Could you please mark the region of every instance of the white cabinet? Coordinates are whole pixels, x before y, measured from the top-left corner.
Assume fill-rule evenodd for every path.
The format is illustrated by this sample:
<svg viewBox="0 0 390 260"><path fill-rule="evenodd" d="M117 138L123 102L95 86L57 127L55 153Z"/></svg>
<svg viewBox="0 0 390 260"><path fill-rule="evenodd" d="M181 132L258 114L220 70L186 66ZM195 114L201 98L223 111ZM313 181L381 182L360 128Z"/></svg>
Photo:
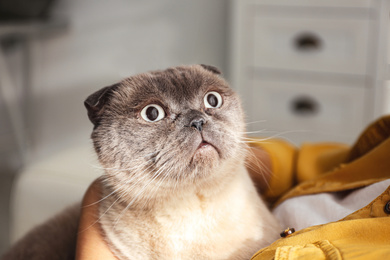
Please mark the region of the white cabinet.
<svg viewBox="0 0 390 260"><path fill-rule="evenodd" d="M279 136L280 135L295 139L292 141L319 140L338 140L342 141L348 139L349 135L360 129L355 129L356 126L360 126L364 124L363 116L365 112L362 104L365 104L366 88L342 88L329 85L320 85L314 86L305 84L272 82L268 81L256 81L251 84L252 87L250 95L253 99L249 101L252 105L249 109L249 117L255 119L266 119L262 125L269 129L276 130L267 134Z"/></svg>
<svg viewBox="0 0 390 260"><path fill-rule="evenodd" d="M382 59L387 53L387 45L382 42L387 39L389 16L388 8L390 0L344 0L340 1L318 0L233 0L232 5L232 35L231 82L241 95L248 117L248 130L252 132L263 130L259 135L280 136L298 144L304 141L330 141L353 142L366 125L385 112L386 103L384 83L387 77L382 68L387 71L387 60Z"/></svg>
<svg viewBox="0 0 390 260"><path fill-rule="evenodd" d="M365 74L368 49L368 35L370 20L336 20L332 19L326 20L313 17L290 18L286 17L282 18L269 17L255 14L253 25L253 66L261 68L265 67L277 69L284 69L341 73L352 73Z"/></svg>

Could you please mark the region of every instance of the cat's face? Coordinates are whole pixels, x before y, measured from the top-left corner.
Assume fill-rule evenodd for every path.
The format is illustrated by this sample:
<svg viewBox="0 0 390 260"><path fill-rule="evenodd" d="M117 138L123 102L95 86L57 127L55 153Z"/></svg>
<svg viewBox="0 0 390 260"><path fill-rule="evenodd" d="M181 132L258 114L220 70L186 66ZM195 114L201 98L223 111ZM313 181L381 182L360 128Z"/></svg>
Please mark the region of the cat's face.
<svg viewBox="0 0 390 260"><path fill-rule="evenodd" d="M160 192L166 189L176 189L216 179L226 165L243 161L244 155L244 148L241 138L244 131L243 115L240 102L236 94L219 75L215 68L201 65L179 67L137 75L124 80L119 83L101 90L90 96L85 103L91 120L95 126L92 135L93 142L100 161L107 173L107 182L119 190L130 193L134 190L142 190Z"/></svg>

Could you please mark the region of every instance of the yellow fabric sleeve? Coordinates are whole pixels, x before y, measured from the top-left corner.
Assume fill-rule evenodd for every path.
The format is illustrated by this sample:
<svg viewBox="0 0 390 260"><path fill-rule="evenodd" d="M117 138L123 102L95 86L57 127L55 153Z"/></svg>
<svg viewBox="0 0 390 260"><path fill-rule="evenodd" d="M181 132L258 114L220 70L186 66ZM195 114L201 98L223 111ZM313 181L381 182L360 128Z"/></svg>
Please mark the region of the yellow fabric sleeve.
<svg viewBox="0 0 390 260"><path fill-rule="evenodd" d="M390 115L379 119L368 127L352 148L337 144L324 143L320 144L304 144L297 155L297 164L296 178L299 184L280 198L278 203L292 197L327 192L345 191L362 187L390 178ZM339 221L307 228L296 232L284 238L279 239L269 246L262 249L254 255L252 259L299 259L303 260L322 259L346 259L351 260L374 259L388 259L390 254L390 212L388 208L390 204L390 186L384 192L369 204ZM273 157L273 149L268 149Z"/></svg>
<svg viewBox="0 0 390 260"><path fill-rule="evenodd" d="M365 207L356 211L343 219L339 221L307 228L296 232L284 238L279 239L269 246L256 253L252 258L254 260L265 260L270 259L287 260L298 259L302 260L323 259L341 260L342 259L354 260L377 259L387 259L390 254L390 242L389 238L390 228L390 213L384 210L385 205L390 204L390 186L382 194Z"/></svg>
<svg viewBox="0 0 390 260"><path fill-rule="evenodd" d="M348 155L350 150L349 146L343 144L335 143L304 143L301 147L299 152L297 156L297 182L300 183L310 180L314 179L338 166L345 161Z"/></svg>
<svg viewBox="0 0 390 260"><path fill-rule="evenodd" d="M336 143L304 143L300 149L298 149L289 143L285 141L277 139L273 139L265 141L258 140L254 145L266 151L270 156L272 173L267 190L262 192L264 199L269 202L273 203L297 184L310 180L316 179L316 178L338 166L345 161L350 150L348 145Z"/></svg>
<svg viewBox="0 0 390 260"><path fill-rule="evenodd" d="M307 228L296 232L284 238L281 238L269 246L257 252L252 258L253 260L282 259L298 259L302 260L323 259L346 259L350 260L375 259L387 259L390 254L390 241L389 237L390 229L390 213L383 208L390 203L390 186L382 194L366 206L358 210L339 221Z"/></svg>
<svg viewBox="0 0 390 260"><path fill-rule="evenodd" d="M266 151L269 155L271 160L272 173L267 190L263 191L263 196L266 201L273 203L281 196L289 190L295 185L295 166L296 148L290 144L282 140L274 139L264 141L260 140L252 145L257 146L262 149Z"/></svg>
<svg viewBox="0 0 390 260"><path fill-rule="evenodd" d="M390 217L377 218L363 219L331 223L326 225L313 227L297 235L278 240L270 246L260 251L251 258L254 260L288 260L311 260L315 259L339 260L343 259L354 260L379 259L388 259L390 252L390 242L388 235L390 231Z"/></svg>

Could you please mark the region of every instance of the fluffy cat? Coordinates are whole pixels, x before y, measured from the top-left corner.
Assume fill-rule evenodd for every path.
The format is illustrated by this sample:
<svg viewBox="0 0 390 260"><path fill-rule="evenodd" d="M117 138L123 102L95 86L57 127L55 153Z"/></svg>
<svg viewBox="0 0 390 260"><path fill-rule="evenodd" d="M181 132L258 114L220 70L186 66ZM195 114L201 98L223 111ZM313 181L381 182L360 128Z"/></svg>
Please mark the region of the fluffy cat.
<svg viewBox="0 0 390 260"><path fill-rule="evenodd" d="M259 197L245 167L247 147L243 139L245 131L244 116L238 96L228 85L215 67L203 65L177 67L136 75L111 86L104 88L89 96L85 102L89 117L94 126L91 137L100 162L105 169L102 201L99 205L99 222L110 249L120 259L248 259L257 251L277 239L280 229L275 219ZM73 259L78 215L74 209L45 224L65 226L63 222L72 223L67 242L69 255L62 257L37 250L38 257L34 258L34 252L30 252L29 259ZM31 248L31 237L51 237L43 225L23 239L2 259L28 259L14 253L23 248ZM58 236L63 231L59 228L52 232ZM65 250L63 244L51 250ZM39 249L50 251L49 246Z"/></svg>
<svg viewBox="0 0 390 260"><path fill-rule="evenodd" d="M100 223L112 251L121 259L248 259L259 249L269 244L277 238L278 225L256 192L244 164L247 148L243 140L245 128L244 117L239 98L222 78L218 69L210 66L197 65L178 67L137 75L112 86L103 89L92 95L86 100L89 116L94 125L92 139L100 162L106 170L106 175L103 197L107 197L100 205Z"/></svg>

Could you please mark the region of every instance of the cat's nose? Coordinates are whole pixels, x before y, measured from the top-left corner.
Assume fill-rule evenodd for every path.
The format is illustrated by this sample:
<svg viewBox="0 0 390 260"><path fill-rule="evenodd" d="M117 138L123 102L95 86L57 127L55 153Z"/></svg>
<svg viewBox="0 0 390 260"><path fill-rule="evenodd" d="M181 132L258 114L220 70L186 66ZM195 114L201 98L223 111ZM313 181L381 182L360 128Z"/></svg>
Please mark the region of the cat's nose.
<svg viewBox="0 0 390 260"><path fill-rule="evenodd" d="M192 120L190 124L190 126L195 128L196 129L201 132L203 128L203 126L205 122L206 121L202 118L196 118Z"/></svg>

